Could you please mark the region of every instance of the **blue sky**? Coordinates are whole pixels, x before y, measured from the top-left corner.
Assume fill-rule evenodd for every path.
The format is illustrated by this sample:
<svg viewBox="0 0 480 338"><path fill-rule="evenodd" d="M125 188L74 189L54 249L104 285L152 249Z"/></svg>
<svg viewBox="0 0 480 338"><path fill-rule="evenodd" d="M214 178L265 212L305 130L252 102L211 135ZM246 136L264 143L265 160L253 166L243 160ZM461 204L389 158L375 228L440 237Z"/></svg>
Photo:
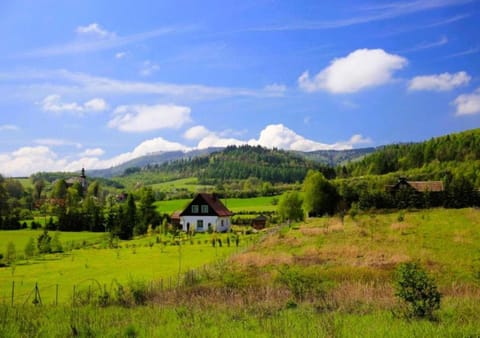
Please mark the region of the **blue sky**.
<svg viewBox="0 0 480 338"><path fill-rule="evenodd" d="M108 167L142 155L158 151L183 150L245 143L293 150L344 149L422 140L480 126L480 1L467 0L385 1L105 1L7 1L0 1L0 173L6 176L20 176L39 171L70 171Z"/></svg>

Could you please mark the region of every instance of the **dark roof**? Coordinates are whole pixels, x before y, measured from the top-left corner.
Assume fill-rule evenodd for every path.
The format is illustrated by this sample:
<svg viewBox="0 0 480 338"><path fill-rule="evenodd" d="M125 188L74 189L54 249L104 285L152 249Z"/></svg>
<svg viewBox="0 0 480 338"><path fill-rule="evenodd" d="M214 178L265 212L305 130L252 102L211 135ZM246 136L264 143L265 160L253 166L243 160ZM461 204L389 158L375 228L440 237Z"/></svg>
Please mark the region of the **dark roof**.
<svg viewBox="0 0 480 338"><path fill-rule="evenodd" d="M442 181L407 181L410 186L411 186L416 190L420 192L428 192L426 191L435 192L439 192L444 190L443 183Z"/></svg>
<svg viewBox="0 0 480 338"><path fill-rule="evenodd" d="M219 198L215 194L199 193L186 208L182 211L180 215L184 215L189 213L192 204L202 204L207 203L209 206L216 215L220 217L231 216L234 214L226 208ZM204 203L201 202L204 201Z"/></svg>
<svg viewBox="0 0 480 338"><path fill-rule="evenodd" d="M386 187L388 191L395 191L402 187L409 187L419 192L440 192L444 191L443 181L409 181L402 177L395 185L391 185Z"/></svg>

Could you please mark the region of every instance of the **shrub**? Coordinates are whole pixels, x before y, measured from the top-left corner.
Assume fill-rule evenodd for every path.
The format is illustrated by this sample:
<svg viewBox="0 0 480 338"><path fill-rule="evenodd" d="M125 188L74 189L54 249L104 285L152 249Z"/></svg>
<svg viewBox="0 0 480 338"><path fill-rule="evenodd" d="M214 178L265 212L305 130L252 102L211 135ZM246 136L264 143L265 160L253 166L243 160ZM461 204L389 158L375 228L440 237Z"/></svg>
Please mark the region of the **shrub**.
<svg viewBox="0 0 480 338"><path fill-rule="evenodd" d="M434 281L418 263L414 262L406 262L408 263L403 263L398 266L395 273L395 295L401 299L406 306L405 316L409 317L434 319L433 314L434 311L440 308L441 295L438 291Z"/></svg>
<svg viewBox="0 0 480 338"><path fill-rule="evenodd" d="M308 296L315 298L323 298L326 293L326 286L318 274L306 269L295 268L287 266L284 266L279 269L279 274L276 279L277 282L287 287L296 301L302 301L306 300Z"/></svg>

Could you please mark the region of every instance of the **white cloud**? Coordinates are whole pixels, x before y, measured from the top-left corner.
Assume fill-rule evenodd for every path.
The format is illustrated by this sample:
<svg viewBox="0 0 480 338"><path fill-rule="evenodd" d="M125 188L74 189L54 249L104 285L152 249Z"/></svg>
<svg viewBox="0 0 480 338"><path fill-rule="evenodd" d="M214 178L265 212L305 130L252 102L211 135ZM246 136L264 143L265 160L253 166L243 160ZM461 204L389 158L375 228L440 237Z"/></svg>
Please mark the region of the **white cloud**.
<svg viewBox="0 0 480 338"><path fill-rule="evenodd" d="M83 113L94 112L100 112L108 109L108 105L103 99L99 98L95 98L86 102L82 104L75 102L66 103L61 101L61 96L56 94L45 97L41 103L44 111L57 113L68 112L76 113L82 115Z"/></svg>
<svg viewBox="0 0 480 338"><path fill-rule="evenodd" d="M198 140L197 146L193 148L180 143L168 141L161 137L150 139L141 143L130 152L123 153L113 157L105 159L100 158L105 155L104 149L98 148L86 149L84 152L59 158L57 154L45 145L20 148L10 153L0 153L0 173L9 176L27 176L38 171L76 171L83 167L89 170L107 168L118 165L135 158L154 153L170 151L187 151L212 147L225 147L229 145L260 145L264 147L304 151L311 151L323 149L350 149L354 146L372 142L368 139L356 134L347 141L343 141L332 144L326 144L307 139L303 137L281 124L267 126L262 130L258 139L242 140L231 137L225 136L226 132L212 132L202 126L197 126L189 129L184 135L187 139ZM54 146L66 143L66 141L45 139L43 143Z"/></svg>
<svg viewBox="0 0 480 338"><path fill-rule="evenodd" d="M409 84L408 89L414 91L424 90L441 91L448 91L453 89L459 86L468 84L471 78L466 72L462 71L452 74L448 73L444 73L436 75L417 76L412 79Z"/></svg>
<svg viewBox="0 0 480 338"><path fill-rule="evenodd" d="M94 98L84 103L84 111L100 112L108 109L108 106L105 100L98 98Z"/></svg>
<svg viewBox="0 0 480 338"><path fill-rule="evenodd" d="M448 43L448 39L445 35L439 39L439 40L431 42L424 42L415 46L411 48L405 49L397 52L399 53L406 53L419 51L438 47L442 46Z"/></svg>
<svg viewBox="0 0 480 338"><path fill-rule="evenodd" d="M179 98L183 100L200 100L230 97L254 97L258 98L271 97L278 97L280 93L266 90L262 88L257 89L226 87L217 87L198 84L180 84L144 81L126 81L92 75L85 73L72 72L67 70L37 70L31 69L27 71L0 72L0 79L27 98L42 96L46 96L52 93L70 97L77 97L105 95L114 96L137 96L154 95L175 100ZM29 81L29 87L18 87L18 80Z"/></svg>
<svg viewBox="0 0 480 338"><path fill-rule="evenodd" d="M115 54L115 58L117 59L121 59L125 58L126 54L126 52L118 52Z"/></svg>
<svg viewBox="0 0 480 338"><path fill-rule="evenodd" d="M47 147L45 146L37 146L35 147L23 147L9 154L0 154L1 161L0 162L0 173L7 176L27 176L34 172L45 171L58 171L63 169L67 162L63 159L58 159L56 154Z"/></svg>
<svg viewBox="0 0 480 338"><path fill-rule="evenodd" d="M257 142L260 146L271 148L278 148L290 150L305 151L326 150L333 149L337 150L342 149L351 149L354 145L365 144L372 142L368 139L364 138L360 135L354 135L349 141L343 141L332 144L326 144L307 139L281 124L277 124L275 125L269 125L261 131L260 136Z"/></svg>
<svg viewBox="0 0 480 338"><path fill-rule="evenodd" d="M25 57L47 57L92 52L117 48L137 42L143 41L159 37L165 35L179 33L192 30L192 27L163 27L150 31L124 36L119 36L114 33L106 31L97 24L92 24L82 27L78 27L76 31L80 37L94 36L98 39L77 39L65 44L44 47L24 53L18 56Z"/></svg>
<svg viewBox="0 0 480 338"><path fill-rule="evenodd" d="M92 149L87 149L78 156L85 157L99 157L105 154L105 152L103 149L99 148L90 148Z"/></svg>
<svg viewBox="0 0 480 338"><path fill-rule="evenodd" d="M91 35L96 36L102 38L113 38L117 35L114 34L116 33L110 32L102 28L99 24L95 23L92 23L86 26L78 26L75 31L79 34L82 35Z"/></svg>
<svg viewBox="0 0 480 338"><path fill-rule="evenodd" d="M389 82L392 78L393 72L402 68L407 64L407 60L400 56L388 53L381 49L358 49L345 57L334 59L329 66L321 71L311 79L308 71L304 72L298 79L298 83L300 88L307 92L312 92L324 90L334 93L353 93L369 87L376 86Z"/></svg>
<svg viewBox="0 0 480 338"><path fill-rule="evenodd" d="M454 105L456 105L456 115L472 115L480 113L480 87L470 94L463 94L457 97L453 102Z"/></svg>
<svg viewBox="0 0 480 338"><path fill-rule="evenodd" d="M19 129L19 127L15 125L10 124L6 124L4 125L0 125L0 131L18 131Z"/></svg>
<svg viewBox="0 0 480 338"><path fill-rule="evenodd" d="M100 169L107 168L119 165L135 158L154 153L170 151L188 151L192 149L179 143L167 141L161 137L157 137L143 142L130 152L123 153L112 158L106 159L104 160L100 159L93 154L95 152L99 153L99 151L94 149L89 153L80 154L82 158L70 162L66 165L64 170L69 171L79 170L77 169L83 167L90 169Z"/></svg>
<svg viewBox="0 0 480 338"><path fill-rule="evenodd" d="M115 109L113 118L109 121L108 126L125 132L141 132L169 128L178 128L191 121L190 114L191 110L189 107L172 105L126 105L124 106L120 106Z"/></svg>
<svg viewBox="0 0 480 338"><path fill-rule="evenodd" d="M183 135L185 139L190 140L198 140L203 138L207 136L212 133L205 127L203 126L198 125L200 126L195 126L187 130Z"/></svg>
<svg viewBox="0 0 480 338"><path fill-rule="evenodd" d="M189 129L184 135L185 139L196 140L200 140L195 148L202 149L213 147L225 147L229 145L258 145L269 148L278 148L287 150L308 151L335 149L335 150L344 149L350 149L357 145L372 143L370 139L364 138L360 135L354 135L347 141L342 141L331 144L326 144L307 139L281 124L273 124L267 126L261 131L258 139L242 140L235 138L225 136L224 133L211 131L202 126L197 126Z"/></svg>
<svg viewBox="0 0 480 338"><path fill-rule="evenodd" d="M147 60L148 61L144 61L140 70L140 75L145 76L149 76L158 71L160 68L158 65L152 62Z"/></svg>

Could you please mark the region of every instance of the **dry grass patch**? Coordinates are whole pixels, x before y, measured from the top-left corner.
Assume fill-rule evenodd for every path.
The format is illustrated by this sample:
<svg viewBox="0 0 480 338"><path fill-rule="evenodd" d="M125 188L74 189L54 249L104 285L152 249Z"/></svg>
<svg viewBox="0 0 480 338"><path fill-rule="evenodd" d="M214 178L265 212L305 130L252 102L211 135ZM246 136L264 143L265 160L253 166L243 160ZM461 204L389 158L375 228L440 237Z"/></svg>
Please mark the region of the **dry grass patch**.
<svg viewBox="0 0 480 338"><path fill-rule="evenodd" d="M398 223L393 223L390 225L390 229L394 231L400 230L401 231L407 230L413 228L413 227L411 224L403 222L396 222Z"/></svg>
<svg viewBox="0 0 480 338"><path fill-rule="evenodd" d="M303 234L301 235L315 237L325 234L325 232L326 232L324 228L316 227L303 227L303 226L298 230Z"/></svg>
<svg viewBox="0 0 480 338"><path fill-rule="evenodd" d="M410 261L412 259L408 255L397 252L393 253L382 251L370 251L372 252L367 252L362 263L366 266L382 269L390 270L395 268L398 264Z"/></svg>
<svg viewBox="0 0 480 338"><path fill-rule="evenodd" d="M373 309L389 309L393 307L396 301L391 283L387 282L372 282L350 281L344 281L339 284L329 292L328 297L337 305L339 310L347 312L356 312L361 311L362 308Z"/></svg>
<svg viewBox="0 0 480 338"><path fill-rule="evenodd" d="M327 260L321 256L321 253L319 249L315 247L310 246L305 249L301 254L295 255L293 257L296 264L305 266L318 265L323 264L328 261Z"/></svg>
<svg viewBox="0 0 480 338"><path fill-rule="evenodd" d="M234 257L230 260L234 263L243 266L263 267L267 266L274 265L293 264L293 258L291 254L286 253L282 253L276 252L275 254L271 254L267 255L263 253L253 252L245 252Z"/></svg>
<svg viewBox="0 0 480 338"><path fill-rule="evenodd" d="M462 244L472 244L473 242L470 234L469 231L455 231L454 234L453 240L455 243Z"/></svg>

